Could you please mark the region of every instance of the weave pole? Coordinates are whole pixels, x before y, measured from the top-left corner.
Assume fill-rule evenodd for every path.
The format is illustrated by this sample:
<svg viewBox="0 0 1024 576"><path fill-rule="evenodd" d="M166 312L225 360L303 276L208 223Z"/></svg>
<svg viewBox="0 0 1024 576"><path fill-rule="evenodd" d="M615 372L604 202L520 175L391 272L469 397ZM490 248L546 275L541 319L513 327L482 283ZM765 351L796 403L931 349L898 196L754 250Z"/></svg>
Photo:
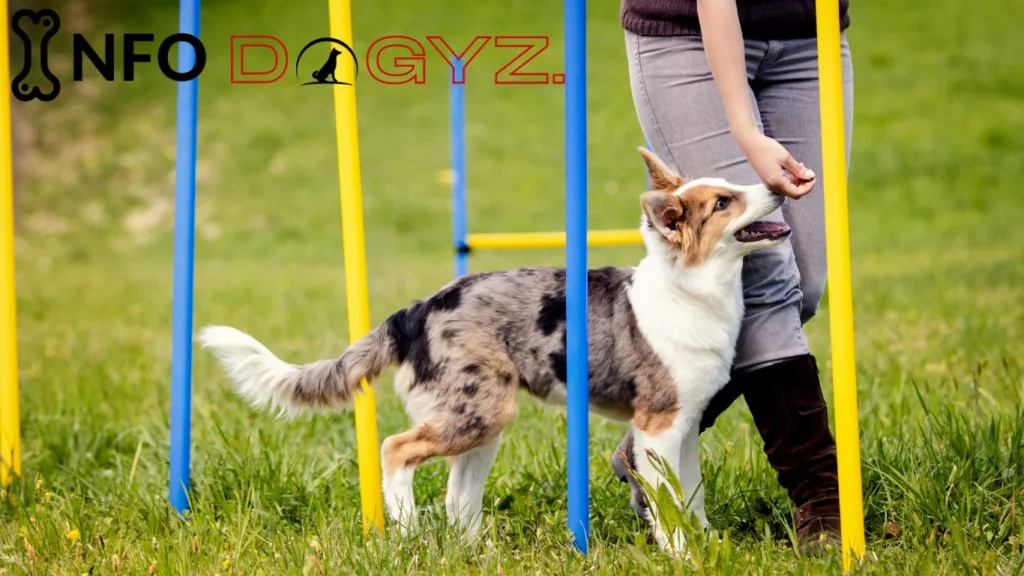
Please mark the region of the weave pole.
<svg viewBox="0 0 1024 576"><path fill-rule="evenodd" d="M452 76L449 86L450 108L451 174L453 221L453 245L455 252L455 276L460 277L468 274L468 264L469 256L467 242L468 229L467 214L466 173L465 101L465 77L456 79L454 70L461 70L461 60L454 59Z"/></svg>
<svg viewBox="0 0 1024 576"><path fill-rule="evenodd" d="M356 102L354 86L337 85L333 87L345 275L350 342L354 343L370 331L370 319L366 267ZM364 379L361 384L362 393L354 395L355 419L360 490L364 533L368 533L372 527L383 532L382 487L374 391ZM350 0L329 0L330 35L350 46L354 46ZM353 63L342 57L343 68L342 77L356 78Z"/></svg>
<svg viewBox="0 0 1024 576"><path fill-rule="evenodd" d="M842 77L841 44L839 25L839 4L834 0L816 0L816 15L822 137L824 202L827 257L832 368L834 395L842 541L844 571L850 570L853 555L862 559L865 550L857 396L850 255Z"/></svg>
<svg viewBox="0 0 1024 576"><path fill-rule="evenodd" d="M467 243L472 249L483 249L498 250L562 248L566 246L567 238L565 232L521 232L519 233L479 233L466 235ZM587 231L587 240L588 246L606 247L611 246L642 245L642 237L638 229L625 229L623 230L593 230Z"/></svg>
<svg viewBox="0 0 1024 576"><path fill-rule="evenodd" d="M8 485L15 476L21 476L20 429L16 316L16 298L13 213L14 207L11 131L11 118L8 17L8 0L0 0L4 21L0 35L0 189L2 193L0 200L0 485Z"/></svg>
<svg viewBox="0 0 1024 576"><path fill-rule="evenodd" d="M174 245L170 428L169 497L172 506L181 514L189 509L190 471L190 443L193 298L195 218L195 191L198 77L186 82L179 82L177 94ZM179 29L181 33L199 37L200 0L180 0ZM194 49L186 43L178 43L178 71L192 70L196 57Z"/></svg>
<svg viewBox="0 0 1024 576"><path fill-rule="evenodd" d="M586 0L565 0L564 10L565 44L565 70L566 236L567 395L567 449L568 523L578 551L587 554L589 526L588 355L587 297L587 196L586 61Z"/></svg>

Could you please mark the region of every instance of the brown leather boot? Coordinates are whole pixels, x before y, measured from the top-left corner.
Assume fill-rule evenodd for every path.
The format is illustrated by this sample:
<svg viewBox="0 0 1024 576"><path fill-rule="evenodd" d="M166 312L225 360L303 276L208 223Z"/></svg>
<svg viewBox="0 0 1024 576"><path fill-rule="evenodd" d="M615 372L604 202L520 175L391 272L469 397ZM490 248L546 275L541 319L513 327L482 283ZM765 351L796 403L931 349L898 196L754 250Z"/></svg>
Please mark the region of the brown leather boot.
<svg viewBox="0 0 1024 576"><path fill-rule="evenodd" d="M765 443L764 449L770 463L777 472L780 483L788 492L795 505L794 524L801 552L807 554L819 551L822 545L838 544L840 535L837 470L834 440L828 426L827 408L821 390L816 363L813 356L806 355L738 375L711 401L702 418L700 432L706 430L742 394L745 398L756 425ZM620 444L612 458L613 470L620 481L629 483L632 492L631 507L643 518L646 513L646 503L639 487L626 472L626 466L634 467L632 451L633 438L630 431Z"/></svg>
<svg viewBox="0 0 1024 576"><path fill-rule="evenodd" d="M764 451L771 466L776 470L780 484L786 489L795 506L794 527L801 553L810 554L840 543L840 519L836 447L834 438L829 428L827 406L823 397L816 363L812 354L786 360L745 374L744 395L754 421L765 444Z"/></svg>

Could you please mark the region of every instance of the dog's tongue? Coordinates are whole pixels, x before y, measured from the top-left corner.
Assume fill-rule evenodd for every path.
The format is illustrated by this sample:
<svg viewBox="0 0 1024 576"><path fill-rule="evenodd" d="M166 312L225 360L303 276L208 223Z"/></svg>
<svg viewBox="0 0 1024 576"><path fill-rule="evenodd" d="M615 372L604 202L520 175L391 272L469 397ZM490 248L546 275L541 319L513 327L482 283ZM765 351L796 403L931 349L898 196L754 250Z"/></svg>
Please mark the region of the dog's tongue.
<svg viewBox="0 0 1024 576"><path fill-rule="evenodd" d="M789 226L783 222L774 222L758 221L752 223L744 228L743 230L754 233L766 233L770 234L775 233L781 233L789 230Z"/></svg>
<svg viewBox="0 0 1024 576"><path fill-rule="evenodd" d="M744 242L752 242L767 239L775 239L787 234L790 230L789 225L783 222L772 222L758 221L748 225L736 233L737 240Z"/></svg>

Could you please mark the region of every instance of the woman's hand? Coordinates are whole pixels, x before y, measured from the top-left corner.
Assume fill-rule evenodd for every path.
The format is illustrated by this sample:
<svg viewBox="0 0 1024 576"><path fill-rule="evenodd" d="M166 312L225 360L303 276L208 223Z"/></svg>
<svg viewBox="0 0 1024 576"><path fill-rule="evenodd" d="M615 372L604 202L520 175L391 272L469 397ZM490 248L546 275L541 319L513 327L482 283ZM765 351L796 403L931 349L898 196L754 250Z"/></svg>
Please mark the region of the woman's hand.
<svg viewBox="0 0 1024 576"><path fill-rule="evenodd" d="M746 70L744 46L735 0L698 0L697 8L705 52L714 81L722 98L731 131L747 159L768 188L791 198L799 198L810 192L813 187L815 179L814 173L798 162L776 141L760 133L755 122Z"/></svg>
<svg viewBox="0 0 1024 576"><path fill-rule="evenodd" d="M813 189L815 182L815 174L798 161L778 142L754 129L735 137L742 151L760 178L770 190L795 199L804 196Z"/></svg>

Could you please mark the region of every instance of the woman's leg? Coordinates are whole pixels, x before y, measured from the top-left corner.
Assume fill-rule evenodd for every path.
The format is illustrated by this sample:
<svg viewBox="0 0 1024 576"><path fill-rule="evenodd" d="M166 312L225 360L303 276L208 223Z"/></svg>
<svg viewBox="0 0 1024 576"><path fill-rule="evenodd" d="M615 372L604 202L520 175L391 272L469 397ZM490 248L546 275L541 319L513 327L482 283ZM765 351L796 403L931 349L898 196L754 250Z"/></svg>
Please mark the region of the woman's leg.
<svg viewBox="0 0 1024 576"><path fill-rule="evenodd" d="M753 84L764 133L781 143L798 161L802 162L819 175L823 174L816 39L770 42L768 53L756 75ZM821 181L811 193L797 201L787 202L782 209L786 220L794 230L790 238L801 279L802 300L801 307L801 320L805 323L815 316L825 289L827 268L826 259L824 212L824 189ZM849 164L852 141L853 119L853 66L848 44L843 34L841 48L843 72L845 154Z"/></svg>
<svg viewBox="0 0 1024 576"><path fill-rule="evenodd" d="M704 429L741 394L746 394L748 405L761 433L770 462L783 465L785 473L780 469L780 480L794 496L793 485L809 486L808 490L796 491L794 501L800 510L808 492L812 499L823 495L830 504L834 489L834 446L826 418L793 419L788 416L777 417L765 409L769 407L787 416L811 406L823 406L817 372L801 327L801 312L805 298L801 285L800 265L793 243L788 242L774 249L755 252L744 262L743 276L746 313L737 348L734 379L705 412ZM720 176L743 185L760 181L732 139L722 105L698 37L640 37L627 33L627 50L635 105L640 123L652 149L689 177ZM762 85L757 76L770 58L778 58L778 46L773 43L747 41L748 77L752 80L755 111L763 118L755 94ZM814 449L821 452L825 470L833 470L832 476L792 465L791 455L807 452L806 435L814 437ZM802 538L821 532L834 532L830 508L813 530L807 529L815 518L815 510L804 509ZM642 496L634 485L634 508L643 513ZM622 462L612 461L621 477ZM788 209L769 218L785 218ZM794 151L795 157L820 171ZM815 478L809 483L804 480L808 473ZM773 402L766 401L767 394L774 394ZM620 447L631 444L628 436ZM797 236L797 224L791 223Z"/></svg>
<svg viewBox="0 0 1024 576"><path fill-rule="evenodd" d="M807 542L822 534L837 540L840 530L837 465L834 439L829 428L827 407L823 397L816 364L810 354L758 369L753 369L737 376L754 420L765 443L765 453L797 508L794 520L798 540ZM764 133L778 141L817 174L823 174L820 123L817 41L813 39L771 42L752 84L757 100ZM805 323L814 316L824 291L827 272L823 200L826 192L820 184L814 192L798 201L785 203L782 211L793 230L790 240L799 272L801 289L800 320ZM848 162L852 139L853 99L852 62L844 35L842 46L843 77L844 81L845 153Z"/></svg>

